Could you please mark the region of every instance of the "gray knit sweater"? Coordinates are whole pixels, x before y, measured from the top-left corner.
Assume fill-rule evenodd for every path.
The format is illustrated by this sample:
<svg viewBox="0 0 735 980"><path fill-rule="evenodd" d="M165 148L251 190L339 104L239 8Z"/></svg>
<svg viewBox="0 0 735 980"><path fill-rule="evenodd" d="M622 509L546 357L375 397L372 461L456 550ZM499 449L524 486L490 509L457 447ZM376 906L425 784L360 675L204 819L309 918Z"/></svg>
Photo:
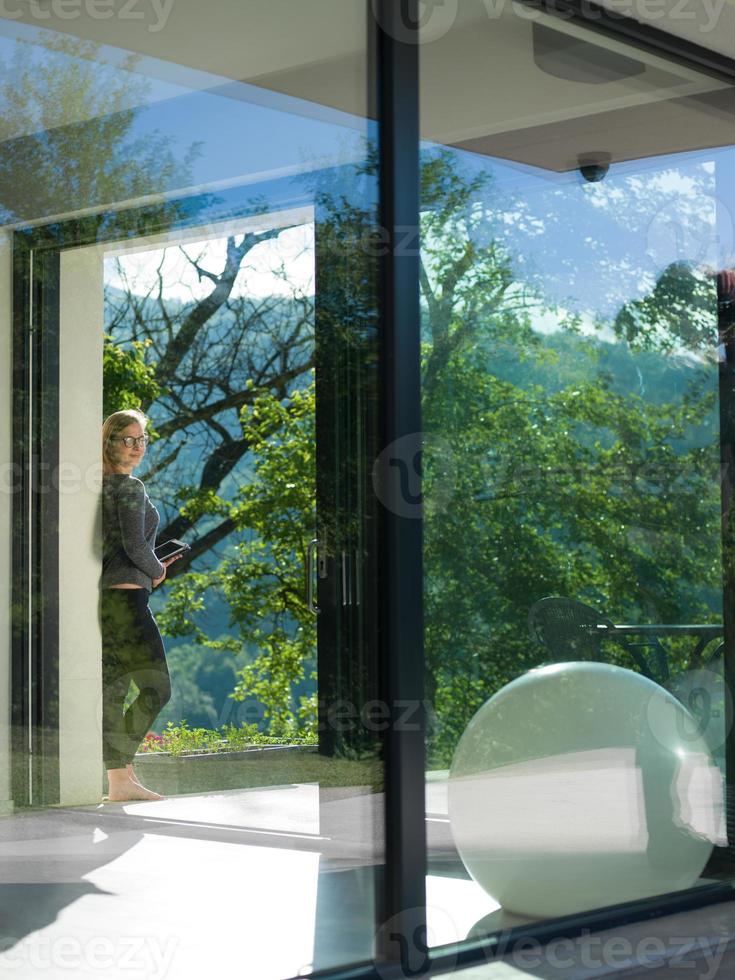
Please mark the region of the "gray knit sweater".
<svg viewBox="0 0 735 980"><path fill-rule="evenodd" d="M157 510L148 497L143 482L128 474L117 473L103 475L102 500L103 561L101 588L126 583L137 584L152 592L152 579L162 577L165 568L153 553L160 518Z"/></svg>

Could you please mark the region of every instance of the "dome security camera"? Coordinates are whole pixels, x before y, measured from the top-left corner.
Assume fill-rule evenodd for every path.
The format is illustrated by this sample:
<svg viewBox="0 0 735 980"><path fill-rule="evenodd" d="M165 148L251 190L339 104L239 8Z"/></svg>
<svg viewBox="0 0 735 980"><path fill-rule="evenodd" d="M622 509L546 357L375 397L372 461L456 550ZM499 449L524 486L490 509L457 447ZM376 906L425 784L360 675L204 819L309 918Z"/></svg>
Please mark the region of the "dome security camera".
<svg viewBox="0 0 735 980"><path fill-rule="evenodd" d="M578 163L579 171L585 181L590 182L598 182L604 179L609 170L611 161L611 154L603 152L591 153L580 154L578 158Z"/></svg>

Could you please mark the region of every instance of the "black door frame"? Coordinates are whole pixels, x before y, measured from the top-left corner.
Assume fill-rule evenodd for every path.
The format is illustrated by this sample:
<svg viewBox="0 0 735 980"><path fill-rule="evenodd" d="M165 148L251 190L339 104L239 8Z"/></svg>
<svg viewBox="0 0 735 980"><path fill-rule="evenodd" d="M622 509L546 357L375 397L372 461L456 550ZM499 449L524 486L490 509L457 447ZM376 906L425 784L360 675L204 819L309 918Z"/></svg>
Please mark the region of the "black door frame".
<svg viewBox="0 0 735 980"><path fill-rule="evenodd" d="M59 296L59 253L27 248L25 239L16 232L13 251L13 448L12 554L11 559L11 766L13 799L17 803L57 802L59 791L58 736L58 493L48 492L47 479L58 464L59 448L58 412L54 410L59 384L58 342L52 326ZM34 446L46 445L43 461L34 453Z"/></svg>
<svg viewBox="0 0 735 980"><path fill-rule="evenodd" d="M385 887L378 916L377 959L399 964L404 975L413 976L429 967L426 913L425 730L423 618L423 522L420 517L406 516L400 500L401 486L386 470L395 465L414 468L414 460L401 459L403 453L390 447L420 445L421 419L419 261L420 174L419 169L419 45L415 27L418 23L418 0L382 0L372 6L377 16L375 41L380 154L381 229L386 243L380 271L381 472L377 474L384 492L381 510L379 565L382 582L379 595L381 700L388 706L390 723L384 741L385 787ZM407 707L410 713L405 724L400 720Z"/></svg>
<svg viewBox="0 0 735 980"><path fill-rule="evenodd" d="M383 233L391 246L382 264L381 355L384 446L405 434L421 432L418 357L420 330L418 297L419 143L419 58L421 49L418 0L374 0L373 6L378 22L376 52L381 149L381 197ZM421 964L421 938L426 929L424 884L426 867L424 786L414 778L424 750L416 742L392 730L386 742L386 887L384 913L404 952L401 958L388 941L384 950L387 959L398 959L396 976L415 975ZM423 622L420 597L412 590L411 579L420 581L422 556L420 521L412 529L393 512L384 514L381 605L386 632L383 639L383 692L391 705L400 697L421 702L424 664L422 645ZM680 892L514 929L479 939L427 951L423 965L437 973L486 962L511 951L519 943L532 939L541 944L552 939L567 938L733 899L735 892L729 883L696 887ZM588 0L520 0L526 6L585 25L607 36L622 39L644 50L656 50L674 62L705 69L735 84L735 60L604 9ZM382 977L386 975L369 968L364 971L334 971L323 975L336 978ZM735 733L729 717L728 772L735 767ZM407 232L415 234L415 256L403 246ZM726 679L735 681L735 663L726 663ZM422 903L419 913L412 902Z"/></svg>

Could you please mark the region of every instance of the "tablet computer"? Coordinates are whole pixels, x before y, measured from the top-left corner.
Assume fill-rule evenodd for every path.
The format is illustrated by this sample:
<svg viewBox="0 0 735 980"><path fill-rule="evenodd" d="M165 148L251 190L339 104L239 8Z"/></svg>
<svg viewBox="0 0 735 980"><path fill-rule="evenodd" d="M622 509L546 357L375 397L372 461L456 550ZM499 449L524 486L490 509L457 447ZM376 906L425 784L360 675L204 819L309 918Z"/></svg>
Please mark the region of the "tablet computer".
<svg viewBox="0 0 735 980"><path fill-rule="evenodd" d="M190 550L190 545L182 541L175 539L170 539L154 548L154 553L160 562L162 562Z"/></svg>

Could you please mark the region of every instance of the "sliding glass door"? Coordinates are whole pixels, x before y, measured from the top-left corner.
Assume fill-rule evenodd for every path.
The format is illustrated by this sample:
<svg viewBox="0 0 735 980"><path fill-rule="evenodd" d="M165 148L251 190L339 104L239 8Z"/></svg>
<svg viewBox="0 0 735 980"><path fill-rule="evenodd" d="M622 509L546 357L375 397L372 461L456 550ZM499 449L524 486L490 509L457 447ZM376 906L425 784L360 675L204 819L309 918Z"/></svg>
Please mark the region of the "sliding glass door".
<svg viewBox="0 0 735 980"><path fill-rule="evenodd" d="M0 576L12 632L5 658L11 689L0 693L0 797L14 933L0 960L35 967L71 936L80 939L64 969L105 961L114 973L133 955L147 976L242 972L266 980L344 969L359 977L453 967L463 942L498 952L493 937L578 932L584 915L727 897L732 861L734 620L733 543L735 233L731 135L734 77L621 35L612 22L554 15L555 4L250 0L240 5L178 1L137 17L32 5L0 18L0 323L11 418L0 431L8 489L0 513L10 544ZM147 599L165 647L172 694L144 733L132 764L136 779L165 798L111 801L102 750L105 694L100 579L104 550L102 420L123 408L145 413L149 440L136 471L159 515L157 538L191 545ZM134 715L142 687L131 676L119 708Z"/></svg>
<svg viewBox="0 0 735 980"><path fill-rule="evenodd" d="M377 876L383 862L381 730L365 722L365 707L377 699L376 522L371 477L377 437L377 125L368 115L367 17L363 2L288 9L289 32L283 30L281 5L248 5L241 11L176 7L158 33L83 16L72 25L0 22L2 58L16 73L7 78L2 207L13 249L14 399L13 710L13 797L17 806L52 807L50 850L63 823L77 829L80 857L69 873L96 884L91 908L80 909L74 889L58 888L47 855L30 856L28 873L54 893L40 931L52 942L62 908L69 930L97 915L115 951L124 945L105 891L137 904L136 922L171 942L172 970L178 977L214 968L224 974L237 960L248 975L278 978L373 958ZM146 413L150 443L137 472L160 516L157 540L184 539L192 548L149 598L166 650L173 693L141 744L134 765L139 780L166 797L154 803L108 803L101 751L102 689L99 583L104 528L100 513L102 420L128 407ZM22 918L15 956L30 955ZM125 697L132 708L140 692L133 680Z"/></svg>
<svg viewBox="0 0 735 980"><path fill-rule="evenodd" d="M732 146L722 119L735 105L731 83L565 18L510 6L494 18L480 2L463 4L453 25L436 38L425 28L421 80L422 158L421 293L423 317L422 404L424 429L426 682L433 720L428 736L429 923L436 946L548 918L709 884L728 861L724 788L732 777L729 743L732 625Z"/></svg>

